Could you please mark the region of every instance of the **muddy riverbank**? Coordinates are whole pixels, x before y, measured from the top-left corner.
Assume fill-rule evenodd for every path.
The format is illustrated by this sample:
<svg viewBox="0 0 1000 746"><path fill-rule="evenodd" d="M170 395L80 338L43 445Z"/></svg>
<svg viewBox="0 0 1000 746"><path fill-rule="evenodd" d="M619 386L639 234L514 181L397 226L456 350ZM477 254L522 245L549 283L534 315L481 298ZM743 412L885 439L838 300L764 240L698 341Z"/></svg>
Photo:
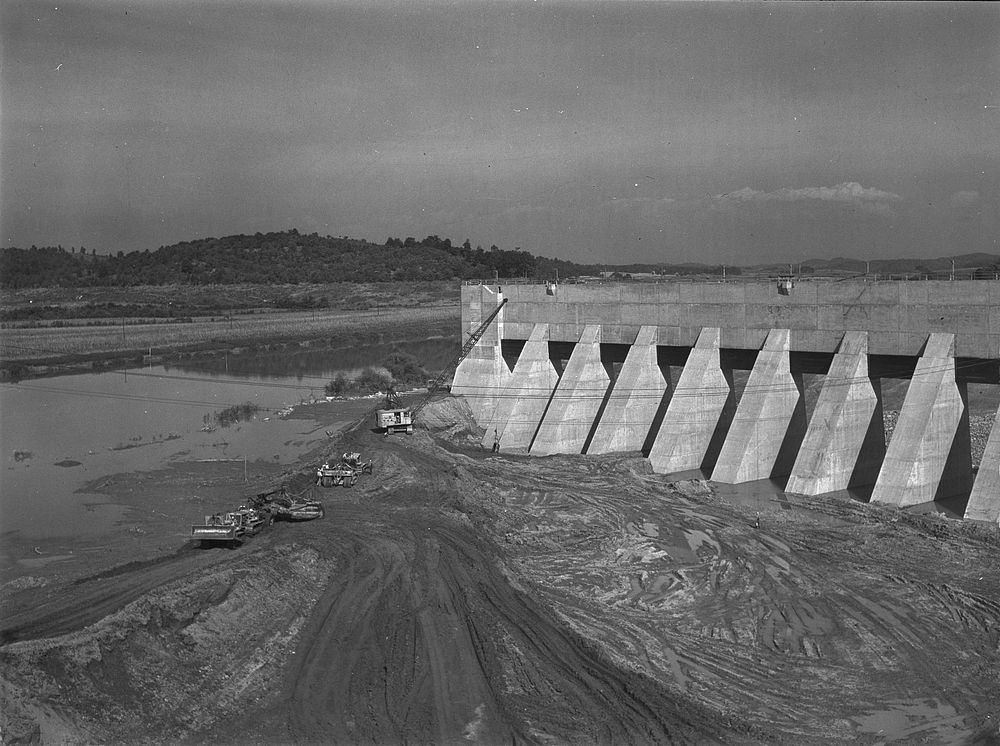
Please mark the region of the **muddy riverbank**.
<svg viewBox="0 0 1000 746"><path fill-rule="evenodd" d="M2 635L4 739L36 738L45 743L396 743L401 741L496 743L960 743L996 739L1000 689L1000 544L995 529L843 500L793 498L744 505L725 502L702 480L673 481L651 473L640 456L529 458L484 452L464 404L448 398L424 410L426 430L385 440L364 424L330 441L330 451L357 450L374 460L375 470L352 489L319 489L327 517L305 524L279 524L237 550L202 550L162 536L145 557L121 564L102 561L60 577L38 573L40 585L5 589ZM178 471L157 481L187 495L225 483L207 467L205 471ZM311 489L311 454L283 476L296 489ZM123 495L150 482L133 475L107 486Z"/></svg>
<svg viewBox="0 0 1000 746"><path fill-rule="evenodd" d="M226 356L340 348L416 340L436 336L458 337L460 330L460 308L456 305L435 305L411 308L394 307L362 311L325 310L316 312L275 312L236 319L225 317L204 318L187 324L146 322L119 327L84 327L7 328L0 331L0 382L162 364L181 364L222 358Z"/></svg>

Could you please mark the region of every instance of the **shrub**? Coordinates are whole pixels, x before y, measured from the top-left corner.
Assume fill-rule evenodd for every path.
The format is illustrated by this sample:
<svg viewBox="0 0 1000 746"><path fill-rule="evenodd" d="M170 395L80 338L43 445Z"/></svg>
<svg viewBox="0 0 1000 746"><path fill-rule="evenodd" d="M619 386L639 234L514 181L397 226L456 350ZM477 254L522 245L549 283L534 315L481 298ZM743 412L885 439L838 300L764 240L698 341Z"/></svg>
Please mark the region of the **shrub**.
<svg viewBox="0 0 1000 746"><path fill-rule="evenodd" d="M393 387L393 383L391 375L384 371L371 368L366 368L355 381L355 384L362 393L370 394L388 391Z"/></svg>
<svg viewBox="0 0 1000 746"><path fill-rule="evenodd" d="M405 353L393 352L384 360L383 365L389 372L395 382L406 384L423 383L431 376L418 362L414 357Z"/></svg>
<svg viewBox="0 0 1000 746"><path fill-rule="evenodd" d="M217 426L225 428L229 427L240 422L252 419L259 410L259 406L248 401L239 405L234 405L220 412L216 412L211 416ZM202 420L207 424L209 424L210 415L206 414Z"/></svg>
<svg viewBox="0 0 1000 746"><path fill-rule="evenodd" d="M343 372L339 372L332 380L325 385L325 391L328 396L343 396L348 390L352 382L347 377Z"/></svg>

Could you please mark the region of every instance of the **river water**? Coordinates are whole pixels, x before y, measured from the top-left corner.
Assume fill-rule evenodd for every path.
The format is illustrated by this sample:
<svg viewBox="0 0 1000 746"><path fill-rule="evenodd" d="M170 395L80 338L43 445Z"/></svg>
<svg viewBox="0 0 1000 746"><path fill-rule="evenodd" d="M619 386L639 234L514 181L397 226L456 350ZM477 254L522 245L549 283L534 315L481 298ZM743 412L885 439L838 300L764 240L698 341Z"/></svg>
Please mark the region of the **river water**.
<svg viewBox="0 0 1000 746"><path fill-rule="evenodd" d="M0 539L15 534L22 540L94 535L107 531L125 511L103 496L84 492L85 485L108 475L160 469L180 460L228 460L288 465L326 436L319 424L311 419L281 417L293 405L324 397L324 385L339 372L354 376L366 367L379 365L393 350L410 354L431 373L443 369L458 350L458 337L388 345L360 346L342 350L307 350L224 357L195 363L31 380L0 386L0 444L4 458L0 479ZM253 420L205 431L205 417L245 401L261 408Z"/></svg>

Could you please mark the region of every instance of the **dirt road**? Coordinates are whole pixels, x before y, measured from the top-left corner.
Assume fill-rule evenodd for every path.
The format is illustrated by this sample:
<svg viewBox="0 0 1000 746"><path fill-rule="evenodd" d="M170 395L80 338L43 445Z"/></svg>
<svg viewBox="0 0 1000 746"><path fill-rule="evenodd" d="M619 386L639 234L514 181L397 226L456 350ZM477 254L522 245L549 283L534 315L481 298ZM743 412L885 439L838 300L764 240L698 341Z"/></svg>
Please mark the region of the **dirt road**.
<svg viewBox="0 0 1000 746"><path fill-rule="evenodd" d="M462 409L452 401L424 411L438 430L384 440L361 427L333 450L358 450L375 459L375 473L351 489L325 489L326 519L302 524L278 524L237 551L192 549L85 578L33 608L30 588L10 600L0 628L5 742L36 736L44 743L639 743L989 743L1000 737L1000 542L995 531L856 503L786 498L748 505L723 503L704 482L671 483L652 473L638 456L534 458L481 453Z"/></svg>

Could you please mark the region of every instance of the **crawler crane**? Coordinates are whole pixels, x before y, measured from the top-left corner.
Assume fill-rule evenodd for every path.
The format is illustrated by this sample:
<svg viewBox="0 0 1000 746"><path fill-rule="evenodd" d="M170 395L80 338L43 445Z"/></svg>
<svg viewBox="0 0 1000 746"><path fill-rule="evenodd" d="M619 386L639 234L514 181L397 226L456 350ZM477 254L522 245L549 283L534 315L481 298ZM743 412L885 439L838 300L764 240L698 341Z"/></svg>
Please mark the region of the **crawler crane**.
<svg viewBox="0 0 1000 746"><path fill-rule="evenodd" d="M414 407L396 407L376 410L376 424L378 429L387 434L393 432L413 433L413 424L420 412L440 389L482 337L489 325L499 313L508 300L504 298L484 321L471 334L455 357L428 386L428 391Z"/></svg>

